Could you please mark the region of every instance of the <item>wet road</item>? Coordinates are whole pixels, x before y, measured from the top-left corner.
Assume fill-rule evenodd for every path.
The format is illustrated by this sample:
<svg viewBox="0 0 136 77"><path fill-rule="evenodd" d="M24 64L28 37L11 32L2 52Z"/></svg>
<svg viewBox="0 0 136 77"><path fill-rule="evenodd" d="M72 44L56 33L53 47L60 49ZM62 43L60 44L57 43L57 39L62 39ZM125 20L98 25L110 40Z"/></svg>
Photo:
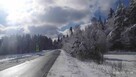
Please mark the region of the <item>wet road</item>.
<svg viewBox="0 0 136 77"><path fill-rule="evenodd" d="M45 55L34 60L28 61L22 64L12 67L2 71L0 71L0 77L46 77L47 74L53 64L60 53L60 51L58 50L53 50L55 51L50 51L45 53Z"/></svg>

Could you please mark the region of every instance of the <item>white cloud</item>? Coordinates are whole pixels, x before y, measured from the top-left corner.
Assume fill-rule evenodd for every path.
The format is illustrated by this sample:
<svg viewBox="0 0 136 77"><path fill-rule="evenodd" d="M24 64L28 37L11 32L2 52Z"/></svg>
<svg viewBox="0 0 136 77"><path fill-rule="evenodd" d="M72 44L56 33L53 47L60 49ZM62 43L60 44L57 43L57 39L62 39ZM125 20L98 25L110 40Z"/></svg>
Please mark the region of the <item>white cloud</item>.
<svg viewBox="0 0 136 77"><path fill-rule="evenodd" d="M66 35L70 35L70 33L69 29L67 29L63 31L59 31L59 33L60 33L66 36Z"/></svg>
<svg viewBox="0 0 136 77"><path fill-rule="evenodd" d="M117 0L21 0L23 1L17 0L11 0L13 1L6 0L3 2L0 0L1 5L2 4L0 9L4 9L8 15L7 15L2 19L5 19L6 23L7 24L4 24L0 22L0 24L4 25L4 27L0 27L0 31L4 31L4 33L8 34L15 33L27 33L44 34L44 33L49 36L53 35L53 37L57 36L59 32L58 29L59 28L69 23L70 22L76 22L76 23L80 22L84 22L86 23L90 21L90 16L93 16L93 13L99 9L100 8L102 12L107 12L112 5ZM46 29L50 29L50 31L45 31L43 30L48 30ZM50 25L53 28L49 28ZM8 3L8 4L5 3L9 2ZM19 7L16 6L18 5ZM64 32L65 33L67 30Z"/></svg>
<svg viewBox="0 0 136 77"><path fill-rule="evenodd" d="M88 23L80 25L80 29L82 30L86 30L84 29L92 24L93 23Z"/></svg>

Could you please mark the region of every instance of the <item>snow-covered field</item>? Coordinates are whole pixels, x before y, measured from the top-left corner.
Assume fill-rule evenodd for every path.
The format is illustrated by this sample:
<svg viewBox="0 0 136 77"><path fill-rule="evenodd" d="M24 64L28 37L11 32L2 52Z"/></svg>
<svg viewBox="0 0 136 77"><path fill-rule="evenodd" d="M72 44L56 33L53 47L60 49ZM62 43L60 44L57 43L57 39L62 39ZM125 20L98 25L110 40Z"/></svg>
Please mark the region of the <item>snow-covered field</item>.
<svg viewBox="0 0 136 77"><path fill-rule="evenodd" d="M29 61L39 57L45 54L45 52L46 52L48 51L43 51L41 52L34 53L24 54L20 54L12 55L0 56L0 71L1 71L10 67L23 63L27 61Z"/></svg>
<svg viewBox="0 0 136 77"><path fill-rule="evenodd" d="M109 54L105 55L106 61L103 63L105 64L99 65L93 62L83 62L76 59L70 56L62 50L61 54L60 55L53 66L50 70L47 76L48 77L136 77L136 56L134 55L120 54L116 55L118 54Z"/></svg>

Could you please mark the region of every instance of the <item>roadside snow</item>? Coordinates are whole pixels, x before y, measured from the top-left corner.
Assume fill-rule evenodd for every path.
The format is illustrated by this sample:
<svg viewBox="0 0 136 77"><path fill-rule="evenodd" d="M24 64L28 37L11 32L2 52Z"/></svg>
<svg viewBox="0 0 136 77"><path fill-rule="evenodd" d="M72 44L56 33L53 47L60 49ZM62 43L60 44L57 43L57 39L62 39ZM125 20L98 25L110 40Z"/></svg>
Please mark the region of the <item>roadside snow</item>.
<svg viewBox="0 0 136 77"><path fill-rule="evenodd" d="M89 76L96 77L102 77L102 76L106 77L102 72L97 70L96 68L95 70L95 66L97 67L95 63L85 62L80 61L72 57L67 54L62 50L61 54L60 55L53 66L50 70L47 76L48 77L91 77Z"/></svg>
<svg viewBox="0 0 136 77"><path fill-rule="evenodd" d="M61 54L60 55L57 59L53 66L50 70L47 76L48 77L136 77L136 62L135 60L136 56L134 55L120 55L112 54L114 55L109 54L105 55L106 60L104 64L100 65L97 64L93 62L83 62L76 59L70 56L62 50Z"/></svg>
<svg viewBox="0 0 136 77"><path fill-rule="evenodd" d="M106 61L106 65L110 66L111 67L107 70L110 71L109 74L112 74L116 76L117 77L136 77L136 55L134 54L130 54L132 53L126 54L125 51L123 55L123 53L116 54L118 53L114 54L116 53L112 54L109 54L105 55Z"/></svg>

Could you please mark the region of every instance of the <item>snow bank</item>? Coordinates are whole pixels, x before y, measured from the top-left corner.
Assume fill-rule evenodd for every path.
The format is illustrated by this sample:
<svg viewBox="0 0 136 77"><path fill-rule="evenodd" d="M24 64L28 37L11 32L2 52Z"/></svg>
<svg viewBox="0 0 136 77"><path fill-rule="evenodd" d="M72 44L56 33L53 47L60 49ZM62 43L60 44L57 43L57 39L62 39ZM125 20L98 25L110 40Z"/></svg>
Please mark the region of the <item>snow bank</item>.
<svg viewBox="0 0 136 77"><path fill-rule="evenodd" d="M48 77L91 77L89 76L96 77L106 77L103 73L95 68L96 67L97 67L95 63L85 62L80 61L72 57L66 53L62 50L61 54L60 55L53 66L50 70L47 76Z"/></svg>
<svg viewBox="0 0 136 77"><path fill-rule="evenodd" d="M112 54L108 55L109 54L105 55L106 60L104 64L100 65L97 64L93 62L83 62L76 59L70 56L62 50L61 54L60 55L56 61L53 66L50 70L47 76L48 77L135 77L136 75L136 69L133 67L136 67L136 62L135 60L136 56L134 55L115 55L117 54L110 55Z"/></svg>

